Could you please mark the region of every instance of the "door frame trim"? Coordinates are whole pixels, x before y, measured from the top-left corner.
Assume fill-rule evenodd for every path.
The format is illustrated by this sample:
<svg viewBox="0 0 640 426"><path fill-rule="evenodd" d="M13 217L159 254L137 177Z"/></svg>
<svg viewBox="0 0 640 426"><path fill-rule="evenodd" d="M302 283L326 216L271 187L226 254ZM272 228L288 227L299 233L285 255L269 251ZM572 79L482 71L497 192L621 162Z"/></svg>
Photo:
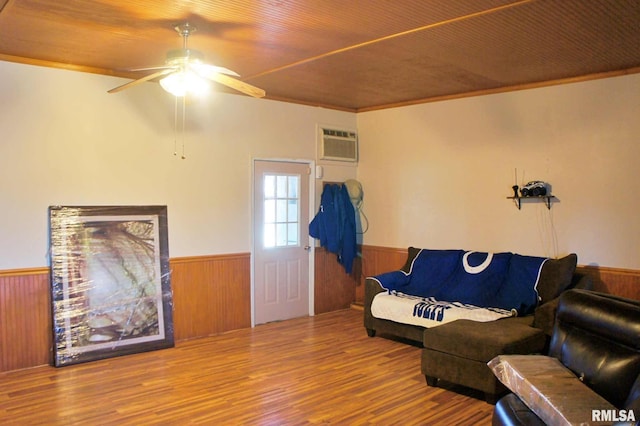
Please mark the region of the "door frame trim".
<svg viewBox="0 0 640 426"><path fill-rule="evenodd" d="M310 220L315 216L315 181L316 177L315 168L315 161L307 159L275 158L254 157L251 161L251 186L250 197L251 213L250 217L251 223L251 246L250 267L251 271L250 275L251 313L251 327L255 328L255 231L255 161L285 163L295 163L308 165L310 171L309 176L309 205L308 207ZM309 316L315 316L315 311L314 309L315 297L314 291L315 287L315 241L310 235L307 243L310 247L309 254Z"/></svg>

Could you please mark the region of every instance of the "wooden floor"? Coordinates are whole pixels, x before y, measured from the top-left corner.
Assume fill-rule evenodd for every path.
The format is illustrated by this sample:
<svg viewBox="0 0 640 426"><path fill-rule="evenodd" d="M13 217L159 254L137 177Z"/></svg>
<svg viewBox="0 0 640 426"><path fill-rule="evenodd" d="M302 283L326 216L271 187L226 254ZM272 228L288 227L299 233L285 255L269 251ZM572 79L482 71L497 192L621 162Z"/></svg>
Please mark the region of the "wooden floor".
<svg viewBox="0 0 640 426"><path fill-rule="evenodd" d="M336 424L343 425L463 425L490 425L493 407L464 389L429 388L420 372L420 348L386 338L368 338L362 324L362 311L351 309L316 316L263 325L218 336L181 343L174 348L59 368L47 366L0 374L0 424L103 425L111 424L304 425Z"/></svg>

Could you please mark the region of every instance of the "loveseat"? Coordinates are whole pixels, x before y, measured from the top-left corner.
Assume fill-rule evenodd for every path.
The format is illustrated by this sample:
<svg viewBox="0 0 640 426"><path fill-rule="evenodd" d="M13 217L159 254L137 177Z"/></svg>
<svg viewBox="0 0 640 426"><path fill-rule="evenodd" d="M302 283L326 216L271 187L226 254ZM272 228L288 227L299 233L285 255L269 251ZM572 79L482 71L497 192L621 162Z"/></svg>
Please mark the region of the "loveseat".
<svg viewBox="0 0 640 426"><path fill-rule="evenodd" d="M579 290L570 290L560 295L548 356L499 356L492 360L489 364L497 376L513 391L499 400L494 408L493 425L596 424L640 424L640 301L632 300L601 293Z"/></svg>
<svg viewBox="0 0 640 426"><path fill-rule="evenodd" d="M517 354L540 353L545 351L551 334L559 294L570 288L592 289L590 277L575 272L577 256L572 254L559 259L547 259L516 255L510 253L493 255L491 262L496 261L498 268L481 270L478 265L487 264L488 254L448 250L442 251L409 247L407 259L401 270L367 278L365 285L364 325L370 338L382 333L419 342L423 345L421 370L430 386L436 386L441 381L462 385L483 392L487 401L493 403L507 390L487 366L487 362L499 354ZM471 282L481 285L468 293L479 292L481 302L487 305L481 309L469 309L469 299L461 301L441 299L443 292L438 293L435 300L427 298L424 292L417 299L407 296L402 290L412 290L420 282L414 274L428 274L431 268L437 269L448 263L450 268L435 275L449 285L469 268L472 272ZM424 325L418 325L422 318L408 322L379 317L380 308L373 305L376 299L390 300L395 295L402 299L408 299L413 303L416 316L431 317ZM422 265L417 264L424 255L437 259ZM526 285L510 289L500 288L516 281ZM462 312L461 317L455 314L448 321L444 317L454 310ZM465 256L466 268L456 267ZM476 318L465 318L465 311L471 311ZM503 292L494 305L492 296ZM465 298L465 289L458 289L458 295ZM446 311L441 319L439 312ZM441 256L453 258L443 260ZM482 291L484 283L487 291Z"/></svg>

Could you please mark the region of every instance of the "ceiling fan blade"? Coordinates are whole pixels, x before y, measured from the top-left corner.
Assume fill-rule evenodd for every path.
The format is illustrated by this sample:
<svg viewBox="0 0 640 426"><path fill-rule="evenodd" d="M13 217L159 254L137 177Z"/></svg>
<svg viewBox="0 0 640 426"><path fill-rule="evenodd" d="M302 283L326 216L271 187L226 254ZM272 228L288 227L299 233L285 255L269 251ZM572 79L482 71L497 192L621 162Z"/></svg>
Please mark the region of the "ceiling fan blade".
<svg viewBox="0 0 640 426"><path fill-rule="evenodd" d="M259 98L263 97L267 94L264 90L251 85L224 74L217 73L207 77L212 80L222 84L253 97Z"/></svg>
<svg viewBox="0 0 640 426"><path fill-rule="evenodd" d="M162 65L160 66L150 67L127 69L127 71L133 71L131 72L142 71L158 70L167 69L175 69L175 65Z"/></svg>
<svg viewBox="0 0 640 426"><path fill-rule="evenodd" d="M189 66L196 71L200 75L206 78L212 78L211 76L214 74L224 74L233 76L237 77L241 76L239 74L227 68L208 64L198 63L194 63Z"/></svg>
<svg viewBox="0 0 640 426"><path fill-rule="evenodd" d="M112 89L108 90L108 93L116 93L125 89L132 87L136 85L173 72L175 70L172 68L168 69L164 69L160 71L153 73L141 78L134 80Z"/></svg>

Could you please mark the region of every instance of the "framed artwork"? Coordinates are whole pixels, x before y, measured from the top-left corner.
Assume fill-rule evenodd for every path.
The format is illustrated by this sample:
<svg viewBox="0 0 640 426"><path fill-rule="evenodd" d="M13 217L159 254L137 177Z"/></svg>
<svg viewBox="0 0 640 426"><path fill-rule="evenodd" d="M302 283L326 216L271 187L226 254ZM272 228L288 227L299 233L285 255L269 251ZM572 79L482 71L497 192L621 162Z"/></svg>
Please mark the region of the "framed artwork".
<svg viewBox="0 0 640 426"><path fill-rule="evenodd" d="M166 206L49 206L53 326L54 330L54 363L56 367L174 346L172 312L172 294L170 282Z"/></svg>

